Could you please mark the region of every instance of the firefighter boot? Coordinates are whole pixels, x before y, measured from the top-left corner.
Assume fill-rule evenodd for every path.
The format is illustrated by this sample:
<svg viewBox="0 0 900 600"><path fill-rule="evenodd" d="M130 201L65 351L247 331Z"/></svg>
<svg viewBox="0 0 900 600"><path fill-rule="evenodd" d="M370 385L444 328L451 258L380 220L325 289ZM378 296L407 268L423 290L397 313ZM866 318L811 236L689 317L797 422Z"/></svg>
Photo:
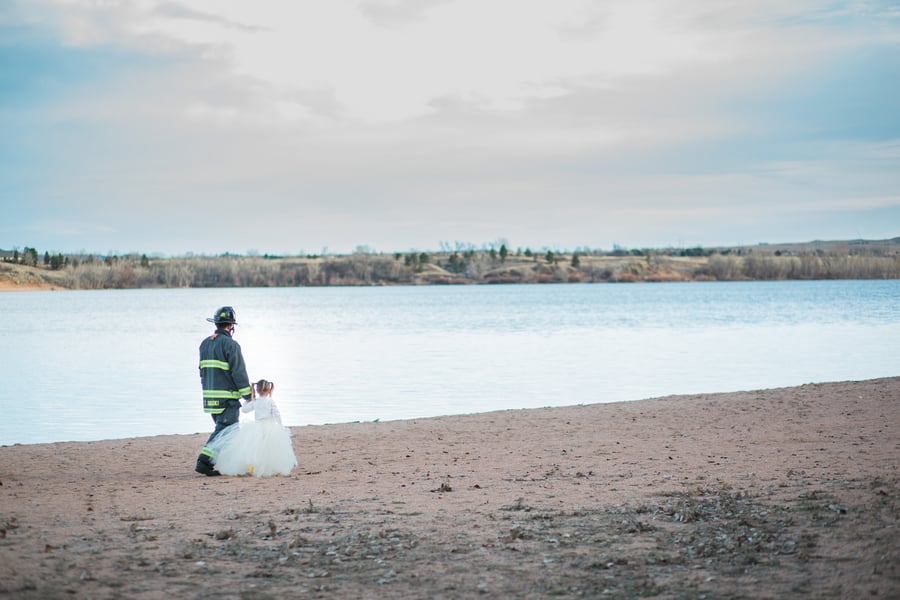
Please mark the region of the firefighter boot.
<svg viewBox="0 0 900 600"><path fill-rule="evenodd" d="M207 456L201 455L198 459L196 464L195 471L199 473L203 474L207 476L218 476L221 474L216 470L215 470L211 462Z"/></svg>

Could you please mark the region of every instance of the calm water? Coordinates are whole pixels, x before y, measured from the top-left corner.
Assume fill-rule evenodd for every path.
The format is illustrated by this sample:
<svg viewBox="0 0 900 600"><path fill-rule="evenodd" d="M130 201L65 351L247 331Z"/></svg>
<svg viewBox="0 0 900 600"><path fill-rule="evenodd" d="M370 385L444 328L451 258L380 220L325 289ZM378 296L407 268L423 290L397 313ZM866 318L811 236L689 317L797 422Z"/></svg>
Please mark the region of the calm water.
<svg viewBox="0 0 900 600"><path fill-rule="evenodd" d="M276 381L276 398L286 425L398 419L521 408L625 401L672 394L736 391L828 381L854 380L900 375L900 281L785 282L336 288L284 288L0 293L0 405L0 444L100 439L211 431L211 419L201 411L197 346L213 329L205 320L219 305L234 305L239 321L235 339L241 343L252 379L265 378Z"/></svg>

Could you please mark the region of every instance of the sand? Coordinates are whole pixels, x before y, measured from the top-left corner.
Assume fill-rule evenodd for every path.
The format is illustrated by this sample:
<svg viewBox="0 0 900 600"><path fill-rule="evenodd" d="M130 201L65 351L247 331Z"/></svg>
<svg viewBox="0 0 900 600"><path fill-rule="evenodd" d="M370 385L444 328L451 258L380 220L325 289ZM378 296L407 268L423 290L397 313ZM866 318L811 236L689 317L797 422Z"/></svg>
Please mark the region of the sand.
<svg viewBox="0 0 900 600"><path fill-rule="evenodd" d="M289 477L204 477L193 472L195 457L209 432L122 440L0 446L0 597L19 598L538 598L888 598L900 596L900 537L898 533L900 377L735 393L660 398L636 402L511 411L406 421L292 427L299 467Z"/></svg>

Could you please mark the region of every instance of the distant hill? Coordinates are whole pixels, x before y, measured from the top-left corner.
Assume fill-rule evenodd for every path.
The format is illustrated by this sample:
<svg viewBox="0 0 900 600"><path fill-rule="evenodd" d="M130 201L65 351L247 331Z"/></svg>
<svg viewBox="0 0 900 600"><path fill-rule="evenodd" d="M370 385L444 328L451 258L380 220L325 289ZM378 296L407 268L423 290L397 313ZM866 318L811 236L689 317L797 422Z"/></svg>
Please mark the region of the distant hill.
<svg viewBox="0 0 900 600"><path fill-rule="evenodd" d="M816 240L801 242L760 243L747 245L697 246L693 249L702 249L703 254L718 253L734 253L743 254L755 251L772 252L779 251L797 255L805 253L822 253L847 252L855 254L862 253L873 253L879 255L887 253L900 253L900 236L889 239L877 240L858 239L846 240ZM626 253L638 253L638 251L650 251L655 254L663 254L672 255L684 251L684 248L666 247L617 248L611 250L593 249L583 251L577 250L581 254L614 256ZM0 249L0 260L7 260L13 258L15 250ZM86 256L84 252L67 254L84 262ZM408 254L405 252L372 252L372 255ZM450 254L450 250L426 251L430 254ZM263 258L293 258L290 256L273 256L266 254ZM95 258L106 259L107 255L95 255ZM187 256L174 258L185 258L194 257L191 252ZM38 250L39 257L43 257L45 252ZM534 252L545 253L545 248ZM568 250L563 250L562 254L570 254ZM20 248L19 256L24 252ZM475 252L487 252L482 249ZM361 254L354 251L354 255ZM330 256L342 256L337 254ZM155 257L154 260L162 260Z"/></svg>
<svg viewBox="0 0 900 600"><path fill-rule="evenodd" d="M863 239L845 240L816 240L807 242L763 243L753 246L746 246L742 248L753 249L763 248L772 252L779 251L794 254L823 252L829 254L841 251L847 251L851 253L860 253L879 254L900 252L900 236L891 239L879 240L867 240ZM726 247L733 249L740 247Z"/></svg>

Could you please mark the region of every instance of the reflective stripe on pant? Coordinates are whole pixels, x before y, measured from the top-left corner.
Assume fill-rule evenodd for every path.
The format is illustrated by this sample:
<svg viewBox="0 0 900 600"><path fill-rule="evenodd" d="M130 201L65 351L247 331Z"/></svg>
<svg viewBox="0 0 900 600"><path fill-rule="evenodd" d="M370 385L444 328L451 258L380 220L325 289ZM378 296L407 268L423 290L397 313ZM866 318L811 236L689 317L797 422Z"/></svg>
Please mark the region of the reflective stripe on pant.
<svg viewBox="0 0 900 600"><path fill-rule="evenodd" d="M240 402L237 400L231 400L228 404L224 411L220 413L211 415L215 425L215 429L210 435L198 458L199 461L211 464L216 454L214 450L208 447L208 444L223 430L227 427L238 422L239 418Z"/></svg>

